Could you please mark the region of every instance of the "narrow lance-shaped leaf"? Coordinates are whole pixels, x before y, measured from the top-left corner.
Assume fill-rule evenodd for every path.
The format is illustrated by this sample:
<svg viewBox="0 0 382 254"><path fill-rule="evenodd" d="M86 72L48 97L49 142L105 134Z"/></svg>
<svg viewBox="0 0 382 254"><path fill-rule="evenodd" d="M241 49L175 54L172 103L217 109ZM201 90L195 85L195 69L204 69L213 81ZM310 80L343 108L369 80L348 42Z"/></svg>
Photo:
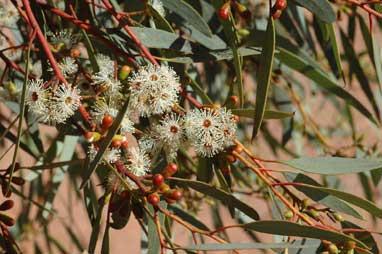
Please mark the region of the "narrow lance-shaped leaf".
<svg viewBox="0 0 382 254"><path fill-rule="evenodd" d="M356 173L368 171L382 168L382 159L373 159L353 158L331 157L320 157L316 158L305 157L296 159L279 161L284 164L303 171L311 173L320 174L334 175Z"/></svg>
<svg viewBox="0 0 382 254"><path fill-rule="evenodd" d="M340 31L345 54L347 57L349 64L351 68L354 72L364 93L367 97L370 103L371 104L376 115L379 119L379 106L378 106L373 93L370 82L363 69L359 61L359 58L354 49L351 42L349 40L345 33L344 33L342 29Z"/></svg>
<svg viewBox="0 0 382 254"><path fill-rule="evenodd" d="M249 206L234 196L222 190L208 184L202 182L178 178L172 178L172 181L182 184L191 188L197 191L217 199L228 205L232 206L236 208L244 213L253 219L258 220L259 216L255 209Z"/></svg>
<svg viewBox="0 0 382 254"><path fill-rule="evenodd" d="M195 9L189 4L186 2L182 0L175 1L171 0L162 0L164 7L173 12L174 12L183 18L185 22L186 22L193 26L203 33L208 36L212 36L211 30L210 30L208 25Z"/></svg>
<svg viewBox="0 0 382 254"><path fill-rule="evenodd" d="M255 106L254 119L254 124L252 136L252 140L256 136L260 128L264 115L270 82L273 65L273 62L275 50L275 32L273 19L271 16L268 21L267 30L266 29L265 39L263 43L263 48L262 53L260 57L259 67L256 74L257 82L256 102Z"/></svg>
<svg viewBox="0 0 382 254"><path fill-rule="evenodd" d="M333 189L322 187L314 186L306 184L301 184L301 186L321 191L337 197L354 205L363 209L373 215L379 218L382 218L382 210L373 203L368 200L361 198L349 193L340 191Z"/></svg>
<svg viewBox="0 0 382 254"><path fill-rule="evenodd" d="M22 124L24 117L26 102L26 97L27 87L29 72L29 68L26 68L21 96L19 120L18 124L17 135L17 139L15 143L15 148L10 169L9 178L6 188L6 190L7 194L10 190L11 183L13 175L15 169L16 161L18 154L18 149L19 149L22 132ZM27 53L27 57L26 66L29 66L31 45L29 45L28 48Z"/></svg>
<svg viewBox="0 0 382 254"><path fill-rule="evenodd" d="M312 245L306 244L307 245L301 244L294 244L286 242L282 242L284 243L240 243L218 244L207 244L193 245L184 247L184 248L189 250L210 251L214 251L235 250L258 249L270 250L271 249L298 249L313 248L311 247L318 248L317 244L310 244Z"/></svg>
<svg viewBox="0 0 382 254"><path fill-rule="evenodd" d="M264 114L263 119L280 119L289 118L294 116L294 112L287 112L271 110L265 110ZM231 110L233 114L243 117L253 118L253 116L255 113L255 109L247 108L240 109L242 108L238 109L233 109Z"/></svg>
<svg viewBox="0 0 382 254"><path fill-rule="evenodd" d="M300 191L310 198L316 202L324 205L336 211L344 213L352 216L359 219L364 219L352 206L333 195L323 192L319 190L306 187L302 186L293 186L299 191ZM303 174L298 174L286 172L284 174L287 180L292 182L301 183L307 184L315 186L322 187L320 184L310 177Z"/></svg>
<svg viewBox="0 0 382 254"><path fill-rule="evenodd" d="M325 22L330 23L334 22L336 19L336 15L332 8L327 0L294 0L295 2L304 7L313 13L320 19Z"/></svg>
<svg viewBox="0 0 382 254"><path fill-rule="evenodd" d="M244 224L243 227L249 230L253 230L259 232L277 235L292 236L325 240L331 241L335 243L343 243L349 241L353 241L364 248L368 247L362 242L349 236L342 233L324 229L318 227L303 225L296 223L287 221L271 220L263 220L260 221Z"/></svg>

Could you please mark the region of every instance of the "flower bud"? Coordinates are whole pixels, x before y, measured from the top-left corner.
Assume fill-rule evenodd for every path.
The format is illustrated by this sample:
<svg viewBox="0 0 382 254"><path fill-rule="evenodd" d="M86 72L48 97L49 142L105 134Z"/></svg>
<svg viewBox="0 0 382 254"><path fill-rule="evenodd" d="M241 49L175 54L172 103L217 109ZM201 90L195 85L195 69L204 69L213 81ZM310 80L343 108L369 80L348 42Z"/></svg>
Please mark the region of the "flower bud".
<svg viewBox="0 0 382 254"><path fill-rule="evenodd" d="M148 197L148 201L151 205L155 206L159 206L158 205L160 201L160 198L158 194L156 193L151 193L153 194L149 194Z"/></svg>
<svg viewBox="0 0 382 254"><path fill-rule="evenodd" d="M130 74L132 69L131 68L131 67L127 65L123 65L120 70L119 73L119 79L122 80L128 79L127 78Z"/></svg>
<svg viewBox="0 0 382 254"><path fill-rule="evenodd" d="M85 137L88 142L91 143L99 141L101 137L101 134L97 132L88 132L84 134Z"/></svg>
<svg viewBox="0 0 382 254"><path fill-rule="evenodd" d="M163 175L165 178L169 177L173 175L177 172L177 165L174 163L169 163L165 170L163 171Z"/></svg>
<svg viewBox="0 0 382 254"><path fill-rule="evenodd" d="M229 19L230 11L231 11L230 8L230 2L226 2L218 11L218 15L220 19L224 20L228 20Z"/></svg>

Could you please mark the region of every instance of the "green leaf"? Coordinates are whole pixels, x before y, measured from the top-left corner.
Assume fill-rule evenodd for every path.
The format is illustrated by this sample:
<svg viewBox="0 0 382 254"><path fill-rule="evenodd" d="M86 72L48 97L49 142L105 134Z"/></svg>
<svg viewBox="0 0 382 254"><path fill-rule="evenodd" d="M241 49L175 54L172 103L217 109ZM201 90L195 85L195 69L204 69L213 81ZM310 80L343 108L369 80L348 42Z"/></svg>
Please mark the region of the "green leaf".
<svg viewBox="0 0 382 254"><path fill-rule="evenodd" d="M311 238L331 241L335 243L341 243L349 241L354 241L364 248L368 248L364 243L345 234L333 231L311 226L303 225L292 222L287 221L271 220L264 220L245 224L243 226L245 229L252 230L259 232L277 235L292 236Z"/></svg>
<svg viewBox="0 0 382 254"><path fill-rule="evenodd" d="M18 126L17 133L17 138L15 144L15 149L14 149L12 161L9 173L9 179L5 189L7 194L10 190L10 188L13 175L15 168L19 148L22 134L23 122L26 104L26 95L27 87L29 72L29 68L26 68L24 79L24 81L21 94L19 116ZM27 57L26 66L29 66L31 45L29 45L27 51Z"/></svg>
<svg viewBox="0 0 382 254"><path fill-rule="evenodd" d="M304 7L310 11L318 17L318 18L327 23L331 23L335 21L336 19L336 15L332 8L327 0L294 0L295 2Z"/></svg>
<svg viewBox="0 0 382 254"><path fill-rule="evenodd" d="M362 105L356 98L340 86L334 81L325 74L315 63L310 57L300 51L297 53L296 48L292 48L286 49L278 46L279 52L276 56L282 63L299 72L309 78L322 88L326 90L330 93L335 95L345 100L347 104L352 106L369 119L373 123L378 126L379 124L367 108Z"/></svg>
<svg viewBox="0 0 382 254"><path fill-rule="evenodd" d="M380 251L376 242L371 233L366 231L364 232L354 232L353 234L356 239L360 240L369 246L370 253L380 253ZM351 222L347 221L342 221L341 224L343 229L351 228L354 229L362 229L362 228L355 224ZM366 253L361 251L356 251L355 254L364 253Z"/></svg>
<svg viewBox="0 0 382 254"><path fill-rule="evenodd" d="M236 208L244 213L253 219L258 220L259 216L255 209L254 209L234 196L222 190L208 184L198 181L176 178L171 178L175 183L182 184L191 188L197 191L205 194L219 200L228 205Z"/></svg>
<svg viewBox="0 0 382 254"><path fill-rule="evenodd" d="M326 28L328 29L329 42L331 45L331 49L334 56L335 62L338 70L338 74L339 74L344 77L343 70L343 68L340 53L339 48L336 37L335 29L333 24L326 24Z"/></svg>
<svg viewBox="0 0 382 254"><path fill-rule="evenodd" d="M135 34L142 43L144 45L149 48L169 49L183 52L184 53L192 53L192 49L189 41L176 34L162 30L153 28L143 27L131 27L132 32ZM126 32L118 30L112 29L106 29L106 30L110 36L121 43L125 44L127 39L129 38Z"/></svg>
<svg viewBox="0 0 382 254"><path fill-rule="evenodd" d="M185 221L189 223L195 227L201 229L201 230L210 231L210 230L204 223L199 220L194 216L184 210L180 208L176 205L172 205L167 208L170 210L176 215L183 219Z"/></svg>
<svg viewBox="0 0 382 254"><path fill-rule="evenodd" d="M281 163L306 172L318 174L336 175L341 174L346 174L363 172L382 168L382 159L374 159L352 158L330 157L318 157L316 158L304 157L299 159L286 160L280 161Z"/></svg>
<svg viewBox="0 0 382 254"><path fill-rule="evenodd" d="M364 199L361 198L352 194L333 189L329 188L323 187L314 186L306 184L301 184L301 186L317 190L334 196L363 209L373 215L379 218L382 218L382 210L373 203L368 200Z"/></svg>
<svg viewBox="0 0 382 254"><path fill-rule="evenodd" d="M183 247L186 249L191 250L208 251L212 251L235 250L258 249L263 249L267 250L272 249L286 249L284 248L293 249L301 249L314 247L317 248L317 245L298 245L285 242L286 243L240 243L218 244L206 244L194 245Z"/></svg>
<svg viewBox="0 0 382 254"><path fill-rule="evenodd" d="M271 79L275 49L275 31L273 19L271 16L268 20L267 31L266 29L265 39L263 42L263 48L262 53L260 57L258 69L256 73L257 85L256 97L254 117L254 125L252 135L252 139L254 139L258 132L262 123L266 106L267 97Z"/></svg>
<svg viewBox="0 0 382 254"><path fill-rule="evenodd" d="M210 50L208 51L204 50L196 51L190 54L183 56L168 58L163 58L163 60L170 62L187 64L188 63L195 63L199 62L216 61L229 60L233 58L234 58L234 54L232 50L230 49L226 49L222 50ZM256 47L248 47L246 48L238 48L238 53L241 57L248 56L257 55L261 54L261 49Z"/></svg>
<svg viewBox="0 0 382 254"><path fill-rule="evenodd" d="M357 17L359 21L360 27L362 33L366 48L369 54L370 59L376 72L380 90L381 92L382 86L382 65L380 55L380 50L378 41L376 37L373 33L370 33L369 26L367 26L363 16L357 14Z"/></svg>
<svg viewBox="0 0 382 254"><path fill-rule="evenodd" d="M294 116L294 112L288 112L269 110L265 110L264 114L263 119L280 119L289 118ZM237 115L242 117L253 118L253 116L255 113L255 109L247 108L245 109L244 107L243 109L239 108L240 109L231 109L231 110L234 115Z"/></svg>
<svg viewBox="0 0 382 254"><path fill-rule="evenodd" d="M104 140L103 140L97 153L94 159L90 164L88 168L86 168L84 174L82 182L80 188L82 188L89 179L89 178L94 171L97 167L103 156L106 150L109 146L121 123L125 115L128 108L128 100L126 100L124 104L118 113L117 117L114 119L113 124L109 130L107 135Z"/></svg>
<svg viewBox="0 0 382 254"><path fill-rule="evenodd" d="M375 114L379 117L379 106L378 106L373 93L369 79L366 75L359 61L359 57L356 53L354 48L352 44L342 29L340 31L345 54L348 60L350 67L355 74L364 93L367 97L374 110Z"/></svg>
<svg viewBox="0 0 382 254"><path fill-rule="evenodd" d="M363 219L363 217L353 208L345 202L338 198L334 196L324 192L315 189L309 188L302 186L293 186L299 191L300 191L310 198L316 202L324 205L336 211L342 212L352 216L359 219ZM305 175L301 174L296 174L287 172L289 173L284 173L288 181L307 184L319 187L323 187L313 179Z"/></svg>
<svg viewBox="0 0 382 254"><path fill-rule="evenodd" d="M156 254L160 253L160 241L159 239L157 230L156 225L153 219L150 218L148 221L148 254ZM158 214L161 226L163 226L165 216L161 213ZM152 212L150 213L154 213L154 210L152 206L151 205L147 208ZM160 205L163 206L167 203L163 202L162 200Z"/></svg>
<svg viewBox="0 0 382 254"><path fill-rule="evenodd" d="M185 22L193 26L203 33L204 34L210 37L212 36L211 30L210 29L208 25L205 21L191 5L182 0L172 1L174 0L162 0L162 2L165 8L177 14L182 18L183 18Z"/></svg>

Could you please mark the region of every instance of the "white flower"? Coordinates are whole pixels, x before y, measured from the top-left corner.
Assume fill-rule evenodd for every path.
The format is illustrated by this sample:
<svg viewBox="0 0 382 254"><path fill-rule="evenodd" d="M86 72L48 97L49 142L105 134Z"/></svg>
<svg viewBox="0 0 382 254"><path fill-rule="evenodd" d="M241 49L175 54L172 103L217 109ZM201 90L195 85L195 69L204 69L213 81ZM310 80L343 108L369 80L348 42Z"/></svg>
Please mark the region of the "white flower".
<svg viewBox="0 0 382 254"><path fill-rule="evenodd" d="M44 86L45 82L41 79L36 79L38 80L29 80L27 85L26 96L26 104L31 112L38 115L46 113L49 101L48 102L49 92L46 88L45 90Z"/></svg>
<svg viewBox="0 0 382 254"><path fill-rule="evenodd" d="M141 68L136 72L132 76L129 80L130 84L130 90L131 94L130 99L130 106L139 112L141 116L146 116L148 117L154 114L161 114L170 111L173 105L177 103L180 84L178 83L179 79L175 72L170 67L162 66L149 65Z"/></svg>
<svg viewBox="0 0 382 254"><path fill-rule="evenodd" d="M167 161L172 161L176 158L176 153L179 147L183 140L184 136L179 116L173 113L166 116L165 118L161 120L159 125L155 126L154 130L156 138L160 141L159 143L163 148L166 154Z"/></svg>
<svg viewBox="0 0 382 254"><path fill-rule="evenodd" d="M56 107L57 112L68 118L72 116L78 108L80 104L80 94L79 96L80 91L76 88L68 87L61 85L55 93L55 99L56 103L54 105L55 109Z"/></svg>
<svg viewBox="0 0 382 254"><path fill-rule="evenodd" d="M164 8L163 4L161 0L152 0L152 4L151 5L158 13L159 14L163 17L166 15L166 12Z"/></svg>
<svg viewBox="0 0 382 254"><path fill-rule="evenodd" d="M95 57L99 68L99 72L97 73L103 73L104 76L112 76L114 72L114 62L108 56L101 54L97 54Z"/></svg>
<svg viewBox="0 0 382 254"><path fill-rule="evenodd" d="M71 57L66 57L62 59L62 60L58 65L60 69L64 76L69 76L74 74L78 71L78 67L75 61L76 60Z"/></svg>
<svg viewBox="0 0 382 254"><path fill-rule="evenodd" d="M0 26L10 26L15 25L15 24L18 20L20 15L17 9L10 1L7 1L1 5L0 8Z"/></svg>
<svg viewBox="0 0 382 254"><path fill-rule="evenodd" d="M225 147L230 146L234 144L233 140L235 139L236 135L237 124L236 123L235 118L231 111L226 109L227 108L223 107L218 109L218 115L220 118L222 123L221 128L223 131L224 139L223 139Z"/></svg>
<svg viewBox="0 0 382 254"><path fill-rule="evenodd" d="M236 126L232 113L224 108L214 110L210 109L196 109L186 114L184 122L184 128L185 128L187 137L195 149L198 154L202 156L211 157L222 151L227 147L233 144L233 139L235 138Z"/></svg>
<svg viewBox="0 0 382 254"><path fill-rule="evenodd" d="M71 48L73 44L75 44L77 41L72 34L70 30L65 29L56 33L48 32L48 35L50 35L49 42L56 47L60 47L64 46L67 48Z"/></svg>
<svg viewBox="0 0 382 254"><path fill-rule="evenodd" d="M184 133L181 120L176 114L172 113L172 114L167 115L161 120L159 124L152 127L150 131L144 134L139 140L139 147L144 151L150 155L154 161L157 159L159 154L163 150L166 156L167 163L175 160L180 145L184 140Z"/></svg>
<svg viewBox="0 0 382 254"><path fill-rule="evenodd" d="M129 151L126 159L127 165L126 165L129 170L135 175L138 176L142 176L146 174L149 172L150 162L148 155L134 146L133 148L129 149Z"/></svg>
<svg viewBox="0 0 382 254"><path fill-rule="evenodd" d="M124 117L121 123L120 130L121 133L123 134L130 133L134 133L135 131L134 124L135 123L131 121L128 115L130 115L127 113Z"/></svg>
<svg viewBox="0 0 382 254"><path fill-rule="evenodd" d="M108 148L105 152L103 156L103 159L109 163L113 163L120 159L120 150L118 149L112 148Z"/></svg>
<svg viewBox="0 0 382 254"><path fill-rule="evenodd" d="M103 156L104 161L101 161L102 164L105 161L109 163L113 163L118 160L119 160L121 156L120 151L119 149L111 148L107 148ZM98 152L98 150L92 143L88 148L88 154L90 161L93 161L95 158Z"/></svg>

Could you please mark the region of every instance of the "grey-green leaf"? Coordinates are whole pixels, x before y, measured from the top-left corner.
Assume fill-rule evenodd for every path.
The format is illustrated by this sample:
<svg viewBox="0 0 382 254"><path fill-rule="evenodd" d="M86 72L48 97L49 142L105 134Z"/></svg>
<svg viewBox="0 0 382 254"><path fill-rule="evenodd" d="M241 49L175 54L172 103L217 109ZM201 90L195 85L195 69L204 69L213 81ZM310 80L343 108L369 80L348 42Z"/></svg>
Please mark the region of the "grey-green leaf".
<svg viewBox="0 0 382 254"><path fill-rule="evenodd" d="M345 202L333 195L323 192L319 190L306 187L302 186L293 186L299 191L300 191L310 198L316 202L324 205L336 211L342 212L352 216L359 219L364 219L355 209ZM298 174L286 172L284 174L288 181L307 184L315 186L322 187L320 184L313 179L303 174Z"/></svg>
<svg viewBox="0 0 382 254"><path fill-rule="evenodd" d="M347 174L363 172L382 168L382 159L376 159L368 158L370 159L356 158L328 157L318 157L316 158L305 157L289 160L279 161L284 164L303 171L311 173L332 175Z"/></svg>
<svg viewBox="0 0 382 254"><path fill-rule="evenodd" d="M300 249L316 247L315 248L319 247L315 244L316 245L305 245L301 244L299 245L286 242L282 243L257 243L253 242L255 243L240 243L218 244L207 244L193 245L184 247L184 248L189 250L210 251L214 251L233 250L237 250L258 249L262 249L266 250L275 249Z"/></svg>
<svg viewBox="0 0 382 254"><path fill-rule="evenodd" d="M294 112L287 112L271 110L265 110L264 114L263 119L280 119L289 118L294 116ZM255 113L255 109L249 108L240 108L238 109L233 109L231 110L233 114L243 117L252 118Z"/></svg>
<svg viewBox="0 0 382 254"><path fill-rule="evenodd" d="M330 23L334 22L336 19L336 15L334 11L327 0L294 0L295 2L304 7L313 13L320 19L325 22Z"/></svg>
<svg viewBox="0 0 382 254"><path fill-rule="evenodd" d="M234 196L222 190L208 184L198 181L184 179L176 178L172 178L172 181L179 183L177 184L182 184L191 188L197 191L217 199L228 205L236 208L244 213L253 219L258 220L259 216L255 209L240 200Z"/></svg>
<svg viewBox="0 0 382 254"><path fill-rule="evenodd" d="M360 245L367 248L367 246L362 242L347 235L337 232L316 227L305 225L298 224L293 222L286 221L272 220L264 220L245 224L242 226L247 229L252 230L259 232L277 235L292 236L311 238L331 241L335 243L341 243L349 241L354 241Z"/></svg>
<svg viewBox="0 0 382 254"><path fill-rule="evenodd" d="M193 26L206 35L210 37L212 36L212 33L208 25L205 21L191 5L186 2L182 0L176 0L178 1L170 0L162 0L162 2L165 8L177 14L182 18L183 18L186 23L188 23Z"/></svg>
<svg viewBox="0 0 382 254"><path fill-rule="evenodd" d="M260 58L259 67L256 73L257 85L256 97L254 117L254 124L252 136L252 140L256 136L261 125L264 115L270 82L273 64L275 49L275 29L274 25L273 18L270 17L268 21L267 30L266 29L265 39L263 43L263 49Z"/></svg>

